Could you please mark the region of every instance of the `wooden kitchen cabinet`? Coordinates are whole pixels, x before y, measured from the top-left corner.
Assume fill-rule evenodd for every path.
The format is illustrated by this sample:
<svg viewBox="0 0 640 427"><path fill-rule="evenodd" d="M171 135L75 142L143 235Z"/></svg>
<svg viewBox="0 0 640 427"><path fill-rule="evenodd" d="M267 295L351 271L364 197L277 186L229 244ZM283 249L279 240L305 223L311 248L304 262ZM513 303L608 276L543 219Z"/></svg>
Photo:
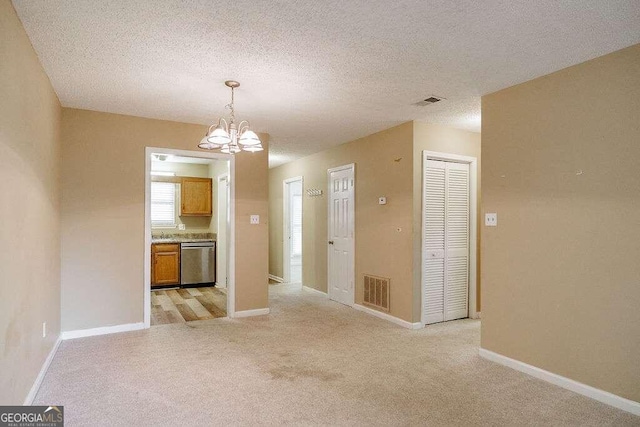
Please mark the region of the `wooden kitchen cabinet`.
<svg viewBox="0 0 640 427"><path fill-rule="evenodd" d="M151 285L156 286L180 284L180 244L168 243L164 244L152 244L152 249L151 254L152 258L151 263Z"/></svg>
<svg viewBox="0 0 640 427"><path fill-rule="evenodd" d="M212 178L183 177L181 181L181 203L180 216L212 216Z"/></svg>

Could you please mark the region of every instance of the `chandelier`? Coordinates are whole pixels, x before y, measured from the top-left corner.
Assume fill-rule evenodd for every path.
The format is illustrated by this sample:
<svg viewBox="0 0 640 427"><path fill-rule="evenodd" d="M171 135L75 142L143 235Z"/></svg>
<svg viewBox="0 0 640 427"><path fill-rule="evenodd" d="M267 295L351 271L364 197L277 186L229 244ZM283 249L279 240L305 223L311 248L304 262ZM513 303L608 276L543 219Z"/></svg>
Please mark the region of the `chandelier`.
<svg viewBox="0 0 640 427"><path fill-rule="evenodd" d="M241 150L252 152L262 151L263 149L261 142L256 133L250 130L248 121L244 120L237 124L235 119L234 100L234 89L240 86L240 82L229 80L231 81L225 81L225 85L231 89L231 103L226 105L226 108L230 110L230 121L220 118L217 123L210 126L205 136L198 145L199 148L209 150L216 149L220 149L222 153L233 154L243 151Z"/></svg>

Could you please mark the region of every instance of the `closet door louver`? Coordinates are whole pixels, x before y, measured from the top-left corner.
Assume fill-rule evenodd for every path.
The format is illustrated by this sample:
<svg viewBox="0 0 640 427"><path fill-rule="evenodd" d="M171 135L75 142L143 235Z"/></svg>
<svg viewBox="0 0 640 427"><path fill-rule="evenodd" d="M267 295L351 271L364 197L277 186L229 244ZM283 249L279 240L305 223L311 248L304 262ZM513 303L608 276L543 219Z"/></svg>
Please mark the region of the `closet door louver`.
<svg viewBox="0 0 640 427"><path fill-rule="evenodd" d="M423 239L424 245L423 254L425 258L423 264L424 268L423 277L426 283L423 288L425 293L423 311L426 323L442 322L444 318L444 291L445 261L444 257L445 251L445 209L446 203L445 190L446 162L427 160L424 176L424 201L425 205L424 214L424 235Z"/></svg>
<svg viewBox="0 0 640 427"><path fill-rule="evenodd" d="M468 313L469 242L469 164L447 163L446 186L446 210L445 243L446 254L445 259L445 307L444 320L452 320L467 317Z"/></svg>
<svg viewBox="0 0 640 427"><path fill-rule="evenodd" d="M469 164L427 160L425 166L423 189L424 211L423 259L424 320L426 324L467 317L468 313L469 255Z"/></svg>

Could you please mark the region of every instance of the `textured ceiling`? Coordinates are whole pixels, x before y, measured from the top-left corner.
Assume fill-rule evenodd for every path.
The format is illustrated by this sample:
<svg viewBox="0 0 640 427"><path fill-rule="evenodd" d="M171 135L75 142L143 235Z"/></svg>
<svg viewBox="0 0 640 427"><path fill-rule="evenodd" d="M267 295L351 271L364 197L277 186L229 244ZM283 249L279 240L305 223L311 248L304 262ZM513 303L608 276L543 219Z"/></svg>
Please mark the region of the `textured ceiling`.
<svg viewBox="0 0 640 427"><path fill-rule="evenodd" d="M63 106L178 121L207 124L224 112L230 93L223 83L228 78L242 82L235 99L238 118L250 120L254 130L271 134L270 165L276 165L413 119L480 131L480 96L640 42L640 0L485 0L393 0L321 0L239 1L154 0L13 0L16 9ZM413 105L431 94L448 99L424 108Z"/></svg>

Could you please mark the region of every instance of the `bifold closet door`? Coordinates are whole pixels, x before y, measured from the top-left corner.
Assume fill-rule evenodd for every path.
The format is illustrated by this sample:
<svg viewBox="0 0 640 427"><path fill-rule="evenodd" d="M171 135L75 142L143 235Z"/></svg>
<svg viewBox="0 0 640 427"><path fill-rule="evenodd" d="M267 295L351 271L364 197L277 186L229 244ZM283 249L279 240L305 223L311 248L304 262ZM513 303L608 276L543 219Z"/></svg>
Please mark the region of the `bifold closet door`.
<svg viewBox="0 0 640 427"><path fill-rule="evenodd" d="M427 160L425 166L423 188L424 213L423 248L424 265L423 278L423 321L427 324L468 317L469 256L469 164Z"/></svg>

